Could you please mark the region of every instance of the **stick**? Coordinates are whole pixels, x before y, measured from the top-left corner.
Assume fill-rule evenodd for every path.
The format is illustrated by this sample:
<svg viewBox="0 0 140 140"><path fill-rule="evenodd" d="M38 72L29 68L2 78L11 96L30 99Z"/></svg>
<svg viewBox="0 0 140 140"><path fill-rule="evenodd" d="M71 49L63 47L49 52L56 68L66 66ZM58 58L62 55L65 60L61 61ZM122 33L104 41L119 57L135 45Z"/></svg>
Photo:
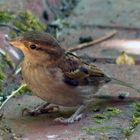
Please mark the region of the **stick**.
<svg viewBox="0 0 140 140"><path fill-rule="evenodd" d="M15 26L3 23L0 23L0 26L8 27L9 28L16 31L17 32L21 32L21 30Z"/></svg>
<svg viewBox="0 0 140 140"><path fill-rule="evenodd" d="M0 107L0 112L2 109L8 101L18 93L22 88L26 87L26 84L22 84L19 88L11 93L11 95L9 95L5 101L4 101Z"/></svg>
<svg viewBox="0 0 140 140"><path fill-rule="evenodd" d="M114 36L117 32L118 31L113 31L109 33L104 36L93 41L81 44L80 44L75 47L73 47L67 50L70 52L71 52L83 49L89 47L89 46L97 44L102 42L103 41L104 41Z"/></svg>

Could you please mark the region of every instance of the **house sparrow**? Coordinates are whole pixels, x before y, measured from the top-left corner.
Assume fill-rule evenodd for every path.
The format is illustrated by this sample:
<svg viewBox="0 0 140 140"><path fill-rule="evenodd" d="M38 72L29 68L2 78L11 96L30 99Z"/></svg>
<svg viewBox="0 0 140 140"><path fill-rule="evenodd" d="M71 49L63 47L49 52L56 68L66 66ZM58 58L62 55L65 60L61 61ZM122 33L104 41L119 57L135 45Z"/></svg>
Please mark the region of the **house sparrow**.
<svg viewBox="0 0 140 140"><path fill-rule="evenodd" d="M24 59L22 63L22 75L27 85L32 91L35 95L39 97L45 101L47 101L46 107L50 103L67 107L77 107L76 111L73 115L68 118L57 118L54 120L64 123L73 123L78 120L82 117L82 113L89 103L93 101L94 95L103 85L111 81L111 78L106 75L97 67L91 64L85 62L77 56L71 53L65 51L59 44L57 40L50 35L46 33L42 32L37 32L31 31L33 32L28 32L23 35L23 37L16 39L10 41L10 44L18 48L22 51L24 55Z"/></svg>

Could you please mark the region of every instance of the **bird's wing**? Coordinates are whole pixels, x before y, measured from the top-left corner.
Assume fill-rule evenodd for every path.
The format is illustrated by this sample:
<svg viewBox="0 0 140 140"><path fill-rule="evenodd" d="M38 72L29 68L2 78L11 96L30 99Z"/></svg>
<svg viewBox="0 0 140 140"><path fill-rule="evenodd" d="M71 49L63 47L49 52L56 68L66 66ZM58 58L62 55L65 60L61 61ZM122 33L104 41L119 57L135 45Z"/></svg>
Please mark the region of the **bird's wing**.
<svg viewBox="0 0 140 140"><path fill-rule="evenodd" d="M73 86L84 85L95 84L95 85L97 84L98 85L100 81L105 81L107 77L99 68L94 65L89 64L85 62L75 55L71 53L67 53L65 58L67 58L62 62L60 67L64 74L64 81L68 84Z"/></svg>

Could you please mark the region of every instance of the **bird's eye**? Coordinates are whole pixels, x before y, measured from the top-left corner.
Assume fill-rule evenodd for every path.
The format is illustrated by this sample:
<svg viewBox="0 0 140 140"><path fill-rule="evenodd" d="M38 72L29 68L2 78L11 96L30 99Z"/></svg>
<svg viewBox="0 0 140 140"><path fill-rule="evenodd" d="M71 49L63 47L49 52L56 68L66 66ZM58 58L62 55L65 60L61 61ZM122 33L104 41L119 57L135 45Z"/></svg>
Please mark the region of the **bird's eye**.
<svg viewBox="0 0 140 140"><path fill-rule="evenodd" d="M32 49L36 49L37 47L37 45L33 44L31 44L30 47Z"/></svg>

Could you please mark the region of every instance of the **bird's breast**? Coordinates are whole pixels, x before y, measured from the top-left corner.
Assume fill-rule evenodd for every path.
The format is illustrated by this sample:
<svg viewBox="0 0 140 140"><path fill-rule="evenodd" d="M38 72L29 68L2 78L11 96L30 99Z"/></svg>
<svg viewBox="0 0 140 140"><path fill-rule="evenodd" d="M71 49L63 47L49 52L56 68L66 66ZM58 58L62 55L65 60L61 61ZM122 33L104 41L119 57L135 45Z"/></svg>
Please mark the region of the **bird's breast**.
<svg viewBox="0 0 140 140"><path fill-rule="evenodd" d="M72 87L64 83L63 78L63 74L59 68L47 68L43 66L33 66L26 63L23 63L22 68L22 72L23 78L27 84L30 89L31 89L33 93L42 99L51 103L52 103L64 106L76 106L84 103L84 99L81 95L82 91L79 87L79 89L76 87ZM85 89L84 89L85 91L87 90Z"/></svg>

